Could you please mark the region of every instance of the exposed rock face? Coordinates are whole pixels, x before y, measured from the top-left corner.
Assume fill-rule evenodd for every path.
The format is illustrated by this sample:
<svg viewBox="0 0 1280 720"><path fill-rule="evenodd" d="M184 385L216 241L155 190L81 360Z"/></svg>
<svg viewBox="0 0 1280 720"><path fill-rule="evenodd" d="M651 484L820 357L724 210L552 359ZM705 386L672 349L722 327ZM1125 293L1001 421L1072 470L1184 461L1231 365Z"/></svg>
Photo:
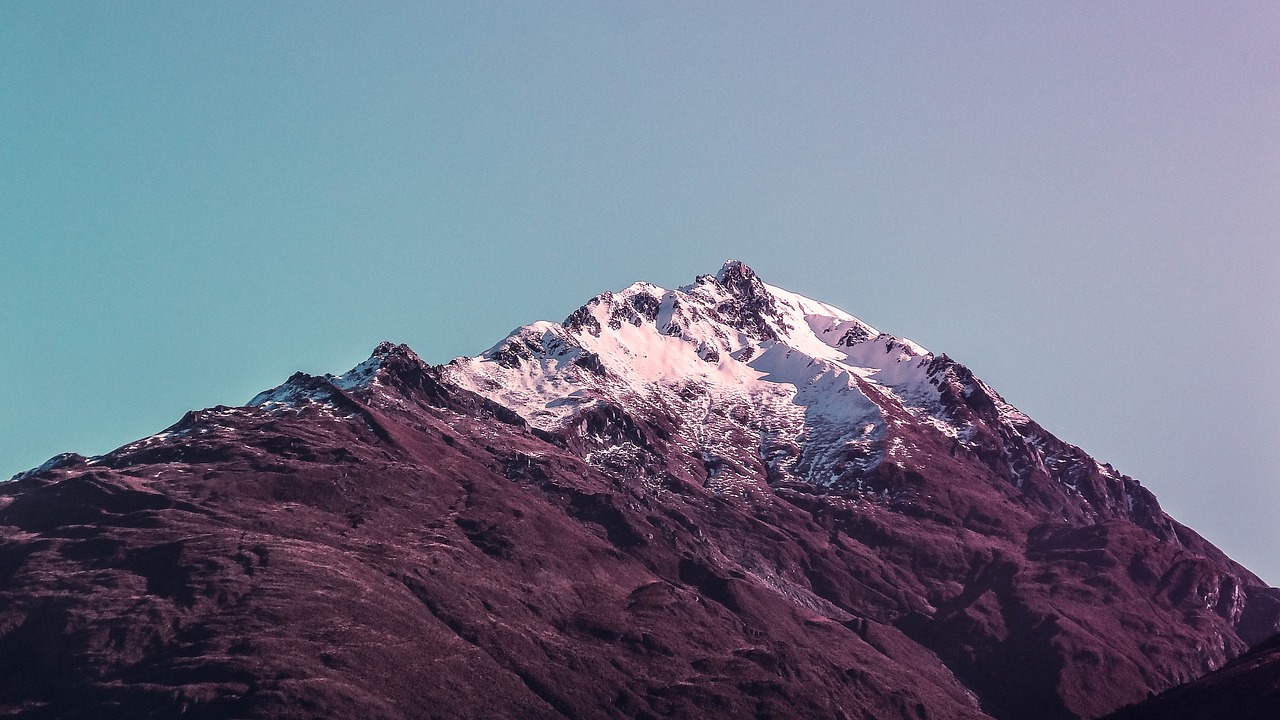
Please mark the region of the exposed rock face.
<svg viewBox="0 0 1280 720"><path fill-rule="evenodd" d="M166 431L93 459L64 454L0 487L0 707L16 717L560 717L1094 718L1216 668L1280 628L1280 594L1165 513L1141 485L1046 432L957 362L876 330L840 310L765 284L745 264L732 263L674 292L643 283L598 296L564 321L523 327L481 356L428 367L405 346L380 345L369 360L342 376L295 376L242 407L194 411Z"/></svg>

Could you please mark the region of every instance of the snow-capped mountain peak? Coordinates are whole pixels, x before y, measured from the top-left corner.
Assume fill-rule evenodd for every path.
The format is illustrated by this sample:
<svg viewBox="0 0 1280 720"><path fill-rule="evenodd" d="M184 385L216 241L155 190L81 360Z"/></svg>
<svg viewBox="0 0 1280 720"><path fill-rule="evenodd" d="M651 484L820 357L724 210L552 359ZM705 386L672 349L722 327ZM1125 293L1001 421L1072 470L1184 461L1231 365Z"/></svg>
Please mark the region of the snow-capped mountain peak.
<svg viewBox="0 0 1280 720"><path fill-rule="evenodd" d="M558 432L601 406L615 407L642 418L657 411L680 420L673 432L676 441L708 458L709 481L725 492L741 492L765 476L798 474L807 481L828 484L866 471L883 457L886 428L884 403L936 405L938 390L929 383L932 356L917 345L885 335L843 310L764 283L748 265L731 259L714 275L701 275L693 283L671 291L645 282L596 296L560 323L540 322L524 326L478 357L457 359L444 369L447 379L515 410L536 428ZM753 436L752 453L765 467L739 467L740 444ZM853 458L836 474L817 454Z"/></svg>
<svg viewBox="0 0 1280 720"><path fill-rule="evenodd" d="M1157 505L1145 489L1050 435L1010 405L963 366L912 341L881 332L842 309L766 283L747 264L731 259L717 273L698 276L693 283L670 290L643 281L596 296L559 323L541 321L520 328L479 356L456 359L442 369L445 379L515 411L539 431L582 435L583 451L598 466L651 481L664 473L694 472L715 492L748 496L768 483L793 482L857 494L892 494L876 476L887 466L909 468L944 454L976 453L1021 493L1041 494L1075 513L1095 517L1146 512L1153 526L1159 524ZM601 415L663 424L662 434L680 453L658 453L634 438L605 431L582 434ZM703 468L669 468L658 457L702 457Z"/></svg>
<svg viewBox="0 0 1280 720"><path fill-rule="evenodd" d="M260 393L249 401L248 406L262 407L269 410L296 407L302 404L333 404L335 395L346 391L369 388L381 384L380 376L386 376L388 366L395 368L413 367L422 368L427 366L407 345L382 342L374 350L370 357L346 372L339 375L326 374L318 377L299 372L290 377L285 383Z"/></svg>
<svg viewBox="0 0 1280 720"><path fill-rule="evenodd" d="M644 281L596 296L560 322L540 321L519 328L478 356L458 358L430 372L445 383L472 392L521 418L535 430L565 438L591 463L621 477L655 485L672 476L694 478L713 493L749 497L786 483L888 502L912 501L913 493L899 478L943 457L965 455L982 462L1008 483L1010 491L1069 515L1098 519L1122 514L1162 535L1169 532L1153 496L1138 484L1046 432L960 364L904 338L883 333L841 309L766 283L742 261L730 260L718 271L672 291ZM350 415L352 398L395 400L403 388L420 383L427 366L406 347L384 343L364 362L340 376L297 376L250 401L273 413L308 407L327 414Z"/></svg>
<svg viewBox="0 0 1280 720"><path fill-rule="evenodd" d="M59 648L56 666L11 667L10 705L78 716L96 708L209 698L209 683L232 657L235 677L270 684L284 663L346 692L331 695L332 708L381 707L404 685L383 685L388 669L420 662L423 673L463 665L443 696L403 695L399 705L452 708L464 686L477 700L458 716L512 715L741 716L768 706L808 718L845 706L874 717L1093 717L1218 664L1280 628L1280 594L1163 513L1143 487L1048 433L957 362L872 328L840 309L767 284L741 262L672 291L644 282L594 297L564 321L527 324L481 355L430 367L405 346L381 343L369 358L341 376L297 374L243 406L192 411L166 430L92 459L64 453L1 488L0 600L13 631L0 636L0 657L23 658L42 648ZM245 644L245 627L259 635L302 627L289 643ZM48 686L45 677L122 677L132 682ZM195 656L174 618L212 632ZM670 687L713 706L670 705ZM418 644L386 643L387 631L407 627ZM66 713L48 702L54 693L83 701ZM203 708L250 707L238 698ZM1100 690L1099 667L1117 679ZM350 652L331 642L337 626Z"/></svg>

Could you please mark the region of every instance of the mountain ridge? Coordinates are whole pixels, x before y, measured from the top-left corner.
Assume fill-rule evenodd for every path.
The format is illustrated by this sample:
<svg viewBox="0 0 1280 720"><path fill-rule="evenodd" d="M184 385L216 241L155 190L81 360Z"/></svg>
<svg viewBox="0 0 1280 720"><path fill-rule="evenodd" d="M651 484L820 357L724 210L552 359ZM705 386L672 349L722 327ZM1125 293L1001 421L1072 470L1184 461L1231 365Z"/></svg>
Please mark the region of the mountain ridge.
<svg viewBox="0 0 1280 720"><path fill-rule="evenodd" d="M958 362L872 328L841 309L768 285L743 263L732 261L674 292L644 282L597 296L560 322L524 325L481 355L431 367L406 346L381 343L369 358L341 376L297 374L242 406L193 411L168 429L93 459L65 454L0 487L0 668L19 680L0 694L0 707L19 717L72 716L91 707L190 707L213 716L230 708L252 717L343 716L355 703L373 717L482 717L482 697L511 713L551 717L793 717L1096 717L1216 668L1280 628L1280 593L1163 512L1149 490L1038 426ZM397 665L437 674L431 689L383 677ZM420 634L393 641L385 628L396 612Z"/></svg>

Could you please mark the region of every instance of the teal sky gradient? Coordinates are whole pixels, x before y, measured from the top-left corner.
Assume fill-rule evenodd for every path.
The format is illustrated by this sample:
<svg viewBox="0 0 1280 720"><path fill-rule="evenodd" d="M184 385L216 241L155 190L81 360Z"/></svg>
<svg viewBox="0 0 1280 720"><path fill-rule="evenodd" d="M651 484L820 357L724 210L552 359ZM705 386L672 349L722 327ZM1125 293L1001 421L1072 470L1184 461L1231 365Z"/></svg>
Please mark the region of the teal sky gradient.
<svg viewBox="0 0 1280 720"><path fill-rule="evenodd" d="M561 318L594 294L645 279L671 288L740 257L770 282L842 307L874 325L961 360L1049 430L1152 487L1168 510L1272 582L1280 582L1280 465L1280 331L1280 5L1270 2L876 3L1 3L0 7L0 477L64 451L98 454L172 424L189 408L240 403L298 370L338 373L364 359L379 340L406 342L432 363L481 351L524 322Z"/></svg>

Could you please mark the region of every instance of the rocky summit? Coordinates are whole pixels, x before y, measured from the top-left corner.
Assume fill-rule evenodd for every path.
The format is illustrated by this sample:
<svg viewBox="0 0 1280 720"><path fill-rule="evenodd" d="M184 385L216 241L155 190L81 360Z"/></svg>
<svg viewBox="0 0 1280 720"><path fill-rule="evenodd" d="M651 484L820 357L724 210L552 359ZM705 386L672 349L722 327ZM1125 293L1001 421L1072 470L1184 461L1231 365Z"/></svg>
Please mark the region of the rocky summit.
<svg viewBox="0 0 1280 720"><path fill-rule="evenodd" d="M64 454L0 486L0 715L17 718L973 718L1097 718L1215 670L1280 631L1280 593L1169 516L1140 483L1053 436L955 360L876 329L837 308L767 284L743 263L733 262L674 291L643 283L596 296L561 322L525 325L481 355L431 367L404 345L381 344L367 361L339 376L296 375L244 405L192 411L166 430L95 458Z"/></svg>

